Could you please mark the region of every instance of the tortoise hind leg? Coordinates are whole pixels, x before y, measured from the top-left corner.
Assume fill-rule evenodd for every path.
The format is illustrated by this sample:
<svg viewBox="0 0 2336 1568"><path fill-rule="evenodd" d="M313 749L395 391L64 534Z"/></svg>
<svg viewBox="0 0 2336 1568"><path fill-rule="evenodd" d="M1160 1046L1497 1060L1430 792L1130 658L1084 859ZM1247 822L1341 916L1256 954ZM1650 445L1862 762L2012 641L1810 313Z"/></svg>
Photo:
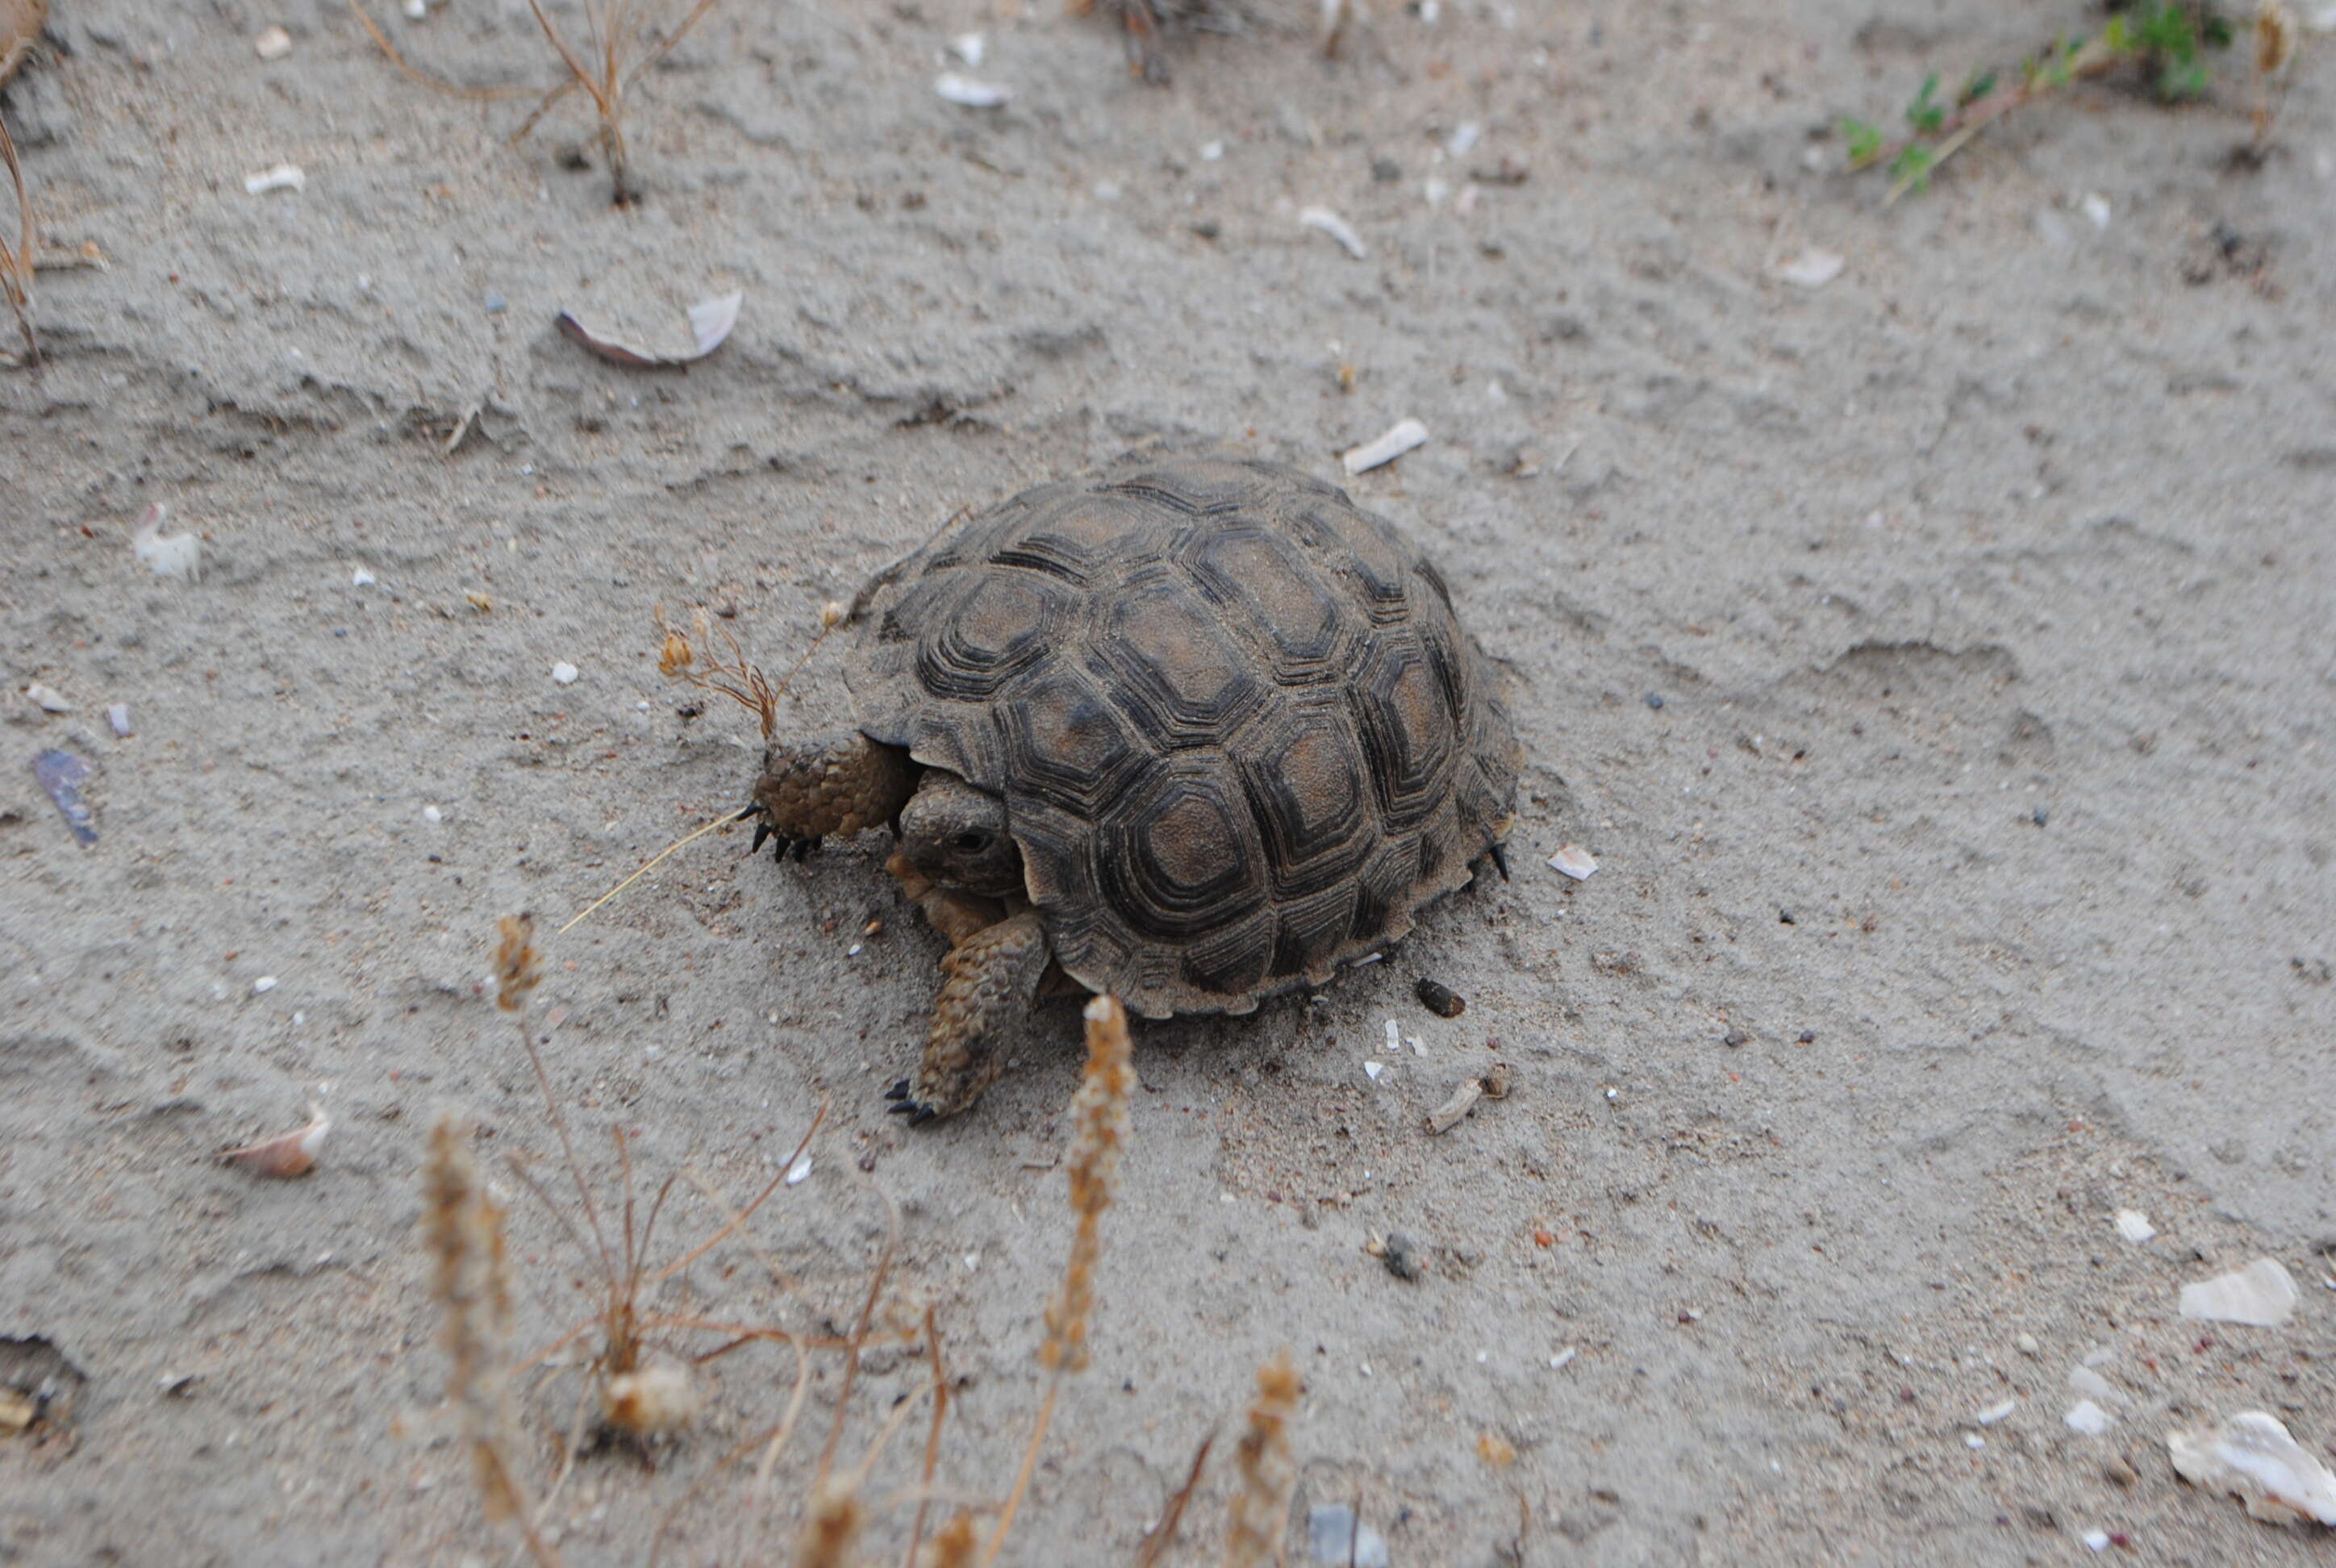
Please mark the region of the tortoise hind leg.
<svg viewBox="0 0 2336 1568"><path fill-rule="evenodd" d="M907 1116L912 1125L968 1109L1004 1070L1005 1059L998 1037L1017 1018L1027 1014L1051 953L1038 914L1027 911L986 927L962 940L941 961L947 978L938 997L928 1040L916 1073L889 1090L892 1114Z"/></svg>

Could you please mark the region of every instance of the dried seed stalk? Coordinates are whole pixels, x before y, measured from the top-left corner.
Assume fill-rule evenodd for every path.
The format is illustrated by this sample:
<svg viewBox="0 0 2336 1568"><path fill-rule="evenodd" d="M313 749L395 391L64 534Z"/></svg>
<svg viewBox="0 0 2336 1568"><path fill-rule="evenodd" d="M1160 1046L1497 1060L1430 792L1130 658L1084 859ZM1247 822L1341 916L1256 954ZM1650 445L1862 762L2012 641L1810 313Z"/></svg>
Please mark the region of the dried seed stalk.
<svg viewBox="0 0 2336 1568"><path fill-rule="evenodd" d="M978 1548L978 1536L973 1515L969 1512L960 1511L933 1538L919 1568L974 1568Z"/></svg>
<svg viewBox="0 0 2336 1568"><path fill-rule="evenodd" d="M986 1565L997 1562L1035 1470L1064 1376L1088 1366L1087 1337L1094 1303L1094 1272L1100 1255L1099 1218L1116 1198L1118 1162L1129 1138L1129 1107L1135 1081L1124 1009L1114 996L1094 998L1085 1009L1088 1059L1072 1108L1075 1128L1067 1162L1070 1202L1078 1223L1062 1285L1045 1315L1048 1332L1038 1357L1049 1371L1047 1388L1017 1482L980 1561Z"/></svg>
<svg viewBox="0 0 2336 1568"><path fill-rule="evenodd" d="M436 1265L433 1290L446 1318L444 1340L449 1360L446 1396L461 1417L463 1441L472 1453L474 1478L490 1521L518 1520L530 1554L539 1564L557 1564L559 1557L537 1532L524 1494L507 1457L504 1440L512 1422L505 1352L511 1330L514 1289L505 1239L502 1205L488 1193L469 1147L469 1128L447 1115L433 1126L424 1174L426 1241Z"/></svg>
<svg viewBox="0 0 2336 1568"><path fill-rule="evenodd" d="M0 296L5 296L25 344L21 363L38 373L40 352L31 317L35 245L37 240L35 219L16 149L4 123L0 123L0 163L5 163L13 185L17 205L17 234L14 244L0 239Z"/></svg>
<svg viewBox="0 0 2336 1568"><path fill-rule="evenodd" d="M1236 1461L1242 1484L1231 1506L1224 1562L1227 1568L1260 1568L1270 1561L1280 1562L1288 1511L1296 1476L1288 1430L1296 1415L1300 1389L1299 1380L1286 1349L1259 1369L1256 1378L1258 1392L1248 1411L1247 1427L1237 1447Z"/></svg>
<svg viewBox="0 0 2336 1568"><path fill-rule="evenodd" d="M539 958L532 945L533 921L531 914L511 915L498 919L499 940L494 959L498 986L497 1007L509 1013L522 1009L527 997L541 980Z"/></svg>
<svg viewBox="0 0 2336 1568"><path fill-rule="evenodd" d="M821 1485L816 1491L799 1543L795 1559L796 1568L848 1568L853 1559L852 1548L865 1522L864 1510L849 1480Z"/></svg>

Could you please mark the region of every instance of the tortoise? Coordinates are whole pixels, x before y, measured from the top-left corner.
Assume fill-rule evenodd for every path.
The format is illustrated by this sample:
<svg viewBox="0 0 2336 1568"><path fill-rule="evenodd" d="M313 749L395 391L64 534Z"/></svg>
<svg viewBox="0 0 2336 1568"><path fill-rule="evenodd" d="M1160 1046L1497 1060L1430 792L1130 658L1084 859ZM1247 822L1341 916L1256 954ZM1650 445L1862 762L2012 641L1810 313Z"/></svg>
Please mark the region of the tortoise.
<svg viewBox="0 0 2336 1568"><path fill-rule="evenodd" d="M755 840L802 859L826 836L891 825L899 846L887 866L951 946L921 1061L888 1096L913 1125L967 1109L1003 1070L1002 1036L1049 982L1114 993L1141 1016L1250 1012L1273 994L1316 984L1406 934L1420 906L1467 882L1487 857L1507 876L1501 845L1513 823L1520 754L1494 667L1455 618L1446 582L1413 542L1338 489L1288 466L1235 456L1134 455L959 518L867 585L846 619L855 637L844 671L861 718L857 729L768 746L749 807Z"/></svg>

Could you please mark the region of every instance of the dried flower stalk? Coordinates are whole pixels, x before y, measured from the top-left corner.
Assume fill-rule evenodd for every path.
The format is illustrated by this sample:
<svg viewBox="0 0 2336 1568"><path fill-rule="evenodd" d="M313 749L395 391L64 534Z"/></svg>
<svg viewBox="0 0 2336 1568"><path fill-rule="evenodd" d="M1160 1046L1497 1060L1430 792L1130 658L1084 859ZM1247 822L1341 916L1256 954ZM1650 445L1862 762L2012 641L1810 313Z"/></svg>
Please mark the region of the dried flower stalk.
<svg viewBox="0 0 2336 1568"><path fill-rule="evenodd" d="M934 1536L920 1568L973 1568L978 1549L978 1536L973 1515L969 1512L960 1511Z"/></svg>
<svg viewBox="0 0 2336 1568"><path fill-rule="evenodd" d="M500 937L493 961L498 983L497 1008L508 1012L520 1010L540 979L540 960L532 944L533 922L531 913L500 917L497 927Z"/></svg>
<svg viewBox="0 0 2336 1568"><path fill-rule="evenodd" d="M503 1207L487 1190L470 1151L470 1129L450 1115L441 1116L433 1127L424 1172L426 1241L436 1267L433 1289L445 1317L444 1342L448 1356L447 1398L460 1415L463 1440L472 1453L474 1479L490 1521L518 1520L530 1554L540 1565L560 1561L534 1526L527 1501L506 1456L503 1440L512 1423L505 1352L511 1330L514 1289L505 1238Z"/></svg>
<svg viewBox="0 0 2336 1568"><path fill-rule="evenodd" d="M1224 1562L1227 1568L1258 1568L1280 1557L1289 1506L1296 1478L1289 1430L1297 1412L1301 1385L1286 1349L1257 1370L1257 1395L1250 1407L1235 1457L1242 1484L1231 1506Z"/></svg>
<svg viewBox="0 0 2336 1568"><path fill-rule="evenodd" d="M1124 1009L1115 997L1095 997L1085 1009L1088 1058L1072 1108L1075 1128L1067 1162L1070 1203L1077 1218L1077 1228L1062 1283L1045 1317L1048 1332L1038 1357L1049 1371L1047 1390L1015 1486L981 1560L986 1564L997 1562L1036 1467L1065 1373L1083 1370L1088 1364L1088 1329L1094 1304L1094 1274L1100 1254L1099 1218L1116 1198L1118 1162L1129 1137L1129 1106L1135 1082Z"/></svg>
<svg viewBox="0 0 2336 1568"><path fill-rule="evenodd" d="M800 1540L795 1559L796 1568L848 1568L853 1559L852 1548L864 1524L865 1514L858 1497L849 1482L822 1484L815 1493Z"/></svg>

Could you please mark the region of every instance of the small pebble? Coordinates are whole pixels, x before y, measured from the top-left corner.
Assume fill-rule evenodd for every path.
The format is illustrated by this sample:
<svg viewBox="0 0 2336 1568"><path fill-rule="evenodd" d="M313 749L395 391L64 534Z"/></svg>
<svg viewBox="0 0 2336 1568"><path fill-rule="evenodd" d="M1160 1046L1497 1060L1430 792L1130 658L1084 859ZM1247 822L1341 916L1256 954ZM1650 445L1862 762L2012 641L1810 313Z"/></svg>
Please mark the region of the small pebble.
<svg viewBox="0 0 2336 1568"><path fill-rule="evenodd" d="M376 580L375 576L369 570L361 567L355 570L352 576L352 586L362 587L373 585Z"/></svg>
<svg viewBox="0 0 2336 1568"><path fill-rule="evenodd" d="M125 704L114 704L109 706L106 711L109 724L117 737L128 737L133 733L129 706Z"/></svg>
<svg viewBox="0 0 2336 1568"><path fill-rule="evenodd" d="M573 665L563 661L554 664L551 669L551 678L557 683L564 686L573 684L580 677L580 671Z"/></svg>
<svg viewBox="0 0 2336 1568"><path fill-rule="evenodd" d="M492 315L504 312L508 307L508 301L499 291L489 289L484 292L482 302L485 312Z"/></svg>
<svg viewBox="0 0 2336 1568"><path fill-rule="evenodd" d="M1416 1252L1416 1243L1404 1232L1393 1232L1388 1234L1384 1244L1382 1261L1389 1273L1401 1280L1416 1281L1423 1277L1425 1271Z"/></svg>
<svg viewBox="0 0 2336 1568"><path fill-rule="evenodd" d="M46 685L35 683L24 688L24 695L44 711L54 714L63 714L74 711L73 704L60 693Z"/></svg>
<svg viewBox="0 0 2336 1568"><path fill-rule="evenodd" d="M797 1185L808 1178L813 1169L812 1156L806 1153L793 1163L785 1174L785 1184L792 1186Z"/></svg>
<svg viewBox="0 0 2336 1568"><path fill-rule="evenodd" d="M2105 1477L2120 1487L2130 1487L2138 1481L2138 1473L2122 1454L2113 1456L2104 1464L2103 1470Z"/></svg>
<svg viewBox="0 0 2336 1568"><path fill-rule="evenodd" d="M277 978L273 976L262 976L252 982L251 989L254 994L264 994L276 989L279 982Z"/></svg>
<svg viewBox="0 0 2336 1568"><path fill-rule="evenodd" d="M271 61L282 58L291 52L293 42L287 31L279 25L271 25L261 31L255 39L254 46L257 56L265 61Z"/></svg>
<svg viewBox="0 0 2336 1568"><path fill-rule="evenodd" d="M2040 1343L2031 1333L2020 1332L2015 1338L2016 1348L2023 1354L2032 1358L2040 1355Z"/></svg>
<svg viewBox="0 0 2336 1568"><path fill-rule="evenodd" d="M2106 1531L2096 1529L2085 1533L2080 1539L2088 1548L2096 1553L2105 1552L2112 1543L2109 1535Z"/></svg>
<svg viewBox="0 0 2336 1568"><path fill-rule="evenodd" d="M1386 1541L1377 1530L1359 1522L1347 1505L1324 1505L1310 1508L1308 1524L1308 1551L1314 1563L1333 1568L1388 1568L1389 1555Z"/></svg>
<svg viewBox="0 0 2336 1568"><path fill-rule="evenodd" d="M1739 1047L1747 1043L1748 1037L1742 1029L1731 1028L1723 1037L1723 1044L1730 1047Z"/></svg>
<svg viewBox="0 0 2336 1568"><path fill-rule="evenodd" d="M422 812L425 821L434 824L443 822L443 816L442 809L434 804L426 804Z"/></svg>
<svg viewBox="0 0 2336 1568"><path fill-rule="evenodd" d="M1643 698L1646 706L1652 710L1660 710L1665 705L1665 699L1660 693L1649 692Z"/></svg>
<svg viewBox="0 0 2336 1568"><path fill-rule="evenodd" d="M1374 181L1381 183L1396 183L1402 180L1404 171L1400 163L1393 158L1382 156L1373 159L1371 166L1371 176Z"/></svg>

